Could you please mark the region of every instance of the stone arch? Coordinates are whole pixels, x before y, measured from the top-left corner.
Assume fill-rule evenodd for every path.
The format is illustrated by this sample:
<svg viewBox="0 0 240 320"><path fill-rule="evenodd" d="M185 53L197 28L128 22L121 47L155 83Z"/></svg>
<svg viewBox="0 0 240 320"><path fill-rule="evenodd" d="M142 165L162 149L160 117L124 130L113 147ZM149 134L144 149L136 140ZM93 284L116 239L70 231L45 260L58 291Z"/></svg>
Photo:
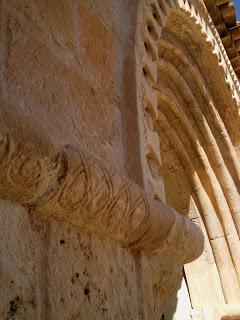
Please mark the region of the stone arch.
<svg viewBox="0 0 240 320"><path fill-rule="evenodd" d="M141 79L137 87L139 98L139 124L142 134L144 176L147 189L157 197L162 199L198 224L205 234L205 250L203 255L195 262L185 268L192 305L195 309L209 304L240 303L240 248L239 244L240 226L240 168L238 153L240 139L239 122L240 89L238 80L228 59L216 30L203 3L197 0L147 0L141 2L139 12L141 40L136 48L138 64L142 67ZM195 282L201 273L201 284Z"/></svg>

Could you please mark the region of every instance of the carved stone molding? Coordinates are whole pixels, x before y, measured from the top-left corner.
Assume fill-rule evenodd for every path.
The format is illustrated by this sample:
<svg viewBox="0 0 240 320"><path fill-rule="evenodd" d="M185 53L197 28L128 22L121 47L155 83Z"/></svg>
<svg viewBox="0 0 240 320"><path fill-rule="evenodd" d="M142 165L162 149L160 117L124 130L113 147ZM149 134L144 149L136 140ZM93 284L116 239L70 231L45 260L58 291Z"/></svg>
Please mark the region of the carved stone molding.
<svg viewBox="0 0 240 320"><path fill-rule="evenodd" d="M163 0L157 1L151 0L141 1L140 12L142 43L142 65L143 79L142 83L145 101L142 113L144 120L143 128L146 145L146 159L148 171L147 175L149 181L153 188L156 195L162 198L163 188L159 179L159 175L158 170L161 166L161 157L159 153L159 148L160 144L158 135L152 127L153 123L157 116L158 110L158 99L156 93L156 89L159 69L158 64L159 58L158 54L159 50L158 42L162 37L162 33L168 20L172 13L179 12L183 25L186 18L190 19L194 24L205 41L211 50L211 54L215 57L219 69L222 72L221 77L223 76L226 82L236 108L237 118L239 113L240 99L240 85L223 45L218 33L210 17L208 12L203 4L201 0L175 0L167 1Z"/></svg>
<svg viewBox="0 0 240 320"><path fill-rule="evenodd" d="M206 305L209 300L213 304L235 303L240 301L240 248L239 244L240 226L240 212L239 208L240 198L240 167L238 153L240 139L239 134L239 84L217 31L202 1L194 0L148 0L142 1L139 16L141 28L141 38L137 51L138 64L142 66L142 78L138 87L140 99L139 112L142 129L142 140L145 145L146 178L155 195L161 198L160 177L164 183L167 203L189 217L201 227L205 235L205 246L204 255L197 261L185 268L193 307ZM201 285L195 280L200 271L202 275ZM209 281L214 283L209 286Z"/></svg>
<svg viewBox="0 0 240 320"><path fill-rule="evenodd" d="M232 1L230 0L204 0L206 6L221 38L222 42L234 69L239 78L240 72L240 23L236 21L236 10Z"/></svg>
<svg viewBox="0 0 240 320"><path fill-rule="evenodd" d="M73 150L69 147L59 151L53 149L47 154L38 157L33 149L26 149L23 144L16 141L7 134L1 136L0 143L0 193L2 198L8 199L19 203L38 212L69 223L74 226L82 228L88 231L107 236L133 249L138 249L155 254L163 253L166 249L176 256L176 260L188 262L197 258L202 253L203 239L200 230L188 219L180 215L173 209L158 201L151 199L135 184L123 176L116 170L107 164L85 152Z"/></svg>

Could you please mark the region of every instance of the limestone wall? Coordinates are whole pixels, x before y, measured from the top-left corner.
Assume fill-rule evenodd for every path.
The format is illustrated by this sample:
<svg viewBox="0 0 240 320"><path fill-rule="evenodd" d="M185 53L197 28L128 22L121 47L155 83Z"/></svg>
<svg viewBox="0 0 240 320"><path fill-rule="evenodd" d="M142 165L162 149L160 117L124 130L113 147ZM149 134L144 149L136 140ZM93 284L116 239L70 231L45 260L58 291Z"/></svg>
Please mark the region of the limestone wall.
<svg viewBox="0 0 240 320"><path fill-rule="evenodd" d="M44 141L50 140L56 146L69 144L90 150L96 155L113 163L124 172L124 157L122 137L121 108L122 70L124 57L125 33L123 23L127 8L122 1L56 1L0 1L1 23L1 99L5 100L5 107L1 106L1 115L8 111L17 120L15 131L24 129L26 145L34 133ZM122 319L124 314L128 319L136 319L139 310L137 285L136 268L150 268L144 265L145 257L138 258L143 260L143 267L137 262L130 252L109 240L79 231L50 219L45 220L38 216L34 216L18 205L5 201L0 201L1 238L0 253L1 257L0 278L0 318L4 320L11 319L109 319ZM25 122L30 126L29 131L25 128Z"/></svg>
<svg viewBox="0 0 240 320"><path fill-rule="evenodd" d="M141 135L145 158L143 162L145 183L155 196L164 200L162 189L164 189L166 202L191 219L202 228L205 238L205 249L200 258L184 267L188 291L183 281L180 291L176 296L171 307L175 312L167 312L166 316L168 320L175 314L174 319L179 319L181 312L186 319L204 319L239 318L240 308L240 273L239 265L240 257L239 236L240 232L239 215L239 162L238 158L239 130L239 83L217 31L202 0L194 0L154 1L143 1L139 16L139 31L141 38L138 43L137 57L141 70L138 85L140 120L142 130ZM206 312L205 308L211 308L210 313ZM189 310L190 305L194 310Z"/></svg>
<svg viewBox="0 0 240 320"><path fill-rule="evenodd" d="M47 135L53 143L62 145L69 144L84 147L122 167L123 163L120 95L122 84L122 69L123 63L124 33L122 23L126 9L122 1L114 1L110 3L106 1L55 1L1 1L2 16L1 21L1 44L2 56L1 81L2 95L14 112L18 113L27 123L31 122L36 132Z"/></svg>
<svg viewBox="0 0 240 320"><path fill-rule="evenodd" d="M96 157L109 162L141 184L141 162L139 154L138 127L136 106L133 47L137 5L139 1L25 1L5 0L0 2L1 21L1 129L6 120L9 124L8 133L20 139L26 148L33 147L38 154L44 154L50 145L58 149L69 145L90 151ZM25 209L13 201L1 200L0 205L1 228L0 233L0 318L4 320L16 319L39 320L118 319L159 319L166 303L179 282L183 263L183 255L176 255L166 246L160 256L132 250L104 236L84 231L36 212L28 204ZM28 169L20 167L21 174L28 176ZM18 187L21 194L21 182ZM12 175L8 171L7 178Z"/></svg>
<svg viewBox="0 0 240 320"><path fill-rule="evenodd" d="M239 122L240 86L221 41L202 0L113 0L59 0L2 0L0 4L1 74L0 134L5 126L7 135L0 139L0 198L0 296L0 319L74 320L83 319L159 319L172 296L173 302L165 317L170 320L176 307L175 316L199 319L213 319L238 316L240 296L239 239L239 185L240 169L236 151L239 147ZM175 297L174 293L179 286L186 250L195 251L194 240L187 247L188 221L174 213L173 224L167 218L168 228L158 229L159 215L164 205L158 206L139 186L156 199L165 201L200 226L205 236L204 254L195 263L185 266L186 282L182 281L181 290ZM57 150L69 160L64 177L58 175L58 185L40 196L40 205L29 192L28 176L37 161L56 163L49 150ZM81 215L90 211L71 205L71 201L78 199L81 189L88 195L94 194L90 207L95 209L104 197L111 200L103 210L96 211L98 215L87 215L85 222ZM89 177L96 182L90 186L78 177L85 173L75 156L88 154L87 161ZM150 232L161 244L159 250L139 250ZM70 194L66 208L58 207L59 193L66 190ZM32 163L28 168L21 159L12 165L11 155L16 151ZM130 230L143 218L142 237ZM115 212L105 219L105 215L114 203ZM126 210L130 215L129 224L122 218ZM72 159L66 150L78 150ZM121 224L122 220L129 233L122 233ZM105 196L104 178L110 187ZM96 169L100 162L101 171L92 171L91 164ZM29 197L20 198L26 190ZM109 163L118 169L108 169ZM36 174L36 180L41 181L40 175ZM12 136L14 148L10 150Z"/></svg>

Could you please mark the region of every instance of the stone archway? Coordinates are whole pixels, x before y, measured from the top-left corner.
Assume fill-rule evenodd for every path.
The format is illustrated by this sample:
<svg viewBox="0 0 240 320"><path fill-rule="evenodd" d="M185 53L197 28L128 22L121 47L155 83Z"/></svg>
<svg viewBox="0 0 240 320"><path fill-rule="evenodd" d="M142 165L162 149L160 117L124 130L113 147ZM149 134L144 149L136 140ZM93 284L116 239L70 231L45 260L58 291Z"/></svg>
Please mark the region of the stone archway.
<svg viewBox="0 0 240 320"><path fill-rule="evenodd" d="M170 1L142 1L140 12L141 40L136 49L137 57L142 66L142 77L138 85L140 124L144 149L143 164L147 188L157 197L162 199L198 224L205 234L205 253L195 262L185 267L192 308L202 308L208 305L221 305L240 302L240 248L239 244L240 224L240 183L240 166L237 153L239 146L239 84L213 24L210 19L206 9L201 1Z"/></svg>

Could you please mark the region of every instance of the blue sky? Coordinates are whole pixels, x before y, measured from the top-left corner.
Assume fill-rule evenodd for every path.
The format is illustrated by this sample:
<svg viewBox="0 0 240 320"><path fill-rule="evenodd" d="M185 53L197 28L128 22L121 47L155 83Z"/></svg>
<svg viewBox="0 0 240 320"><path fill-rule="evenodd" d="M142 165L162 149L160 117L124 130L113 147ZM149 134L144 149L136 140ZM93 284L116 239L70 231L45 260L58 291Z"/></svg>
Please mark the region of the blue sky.
<svg viewBox="0 0 240 320"><path fill-rule="evenodd" d="M240 21L240 0L233 0L233 4L234 3L237 10L237 20Z"/></svg>

